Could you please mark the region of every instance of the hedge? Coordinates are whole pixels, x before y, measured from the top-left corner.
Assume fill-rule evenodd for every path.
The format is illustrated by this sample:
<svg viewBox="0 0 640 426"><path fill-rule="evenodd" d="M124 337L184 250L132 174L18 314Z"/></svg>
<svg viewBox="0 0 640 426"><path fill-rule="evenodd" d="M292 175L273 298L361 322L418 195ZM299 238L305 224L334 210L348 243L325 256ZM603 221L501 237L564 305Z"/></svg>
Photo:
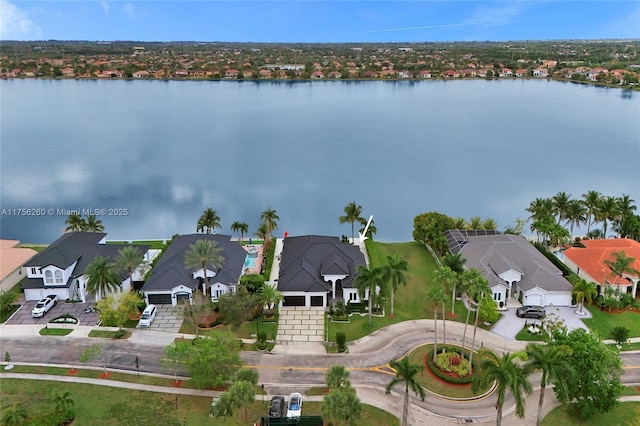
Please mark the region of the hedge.
<svg viewBox="0 0 640 426"><path fill-rule="evenodd" d="M473 374L469 375L465 377L453 377L442 371L432 361L434 349L433 349L427 353L426 357L427 357L426 361L429 368L436 376L450 383L457 384L469 384L473 379ZM460 353L461 348L456 346L438 346L438 348L441 352L444 348L449 352L455 352ZM477 364L477 357L474 357L472 365L472 371L475 372L479 368ZM469 350L465 348L466 357L468 358L469 354Z"/></svg>
<svg viewBox="0 0 640 426"><path fill-rule="evenodd" d="M66 412L53 412L35 416L28 419L25 425L30 426L60 426L67 425L72 423L75 417L75 413L71 410L67 410Z"/></svg>

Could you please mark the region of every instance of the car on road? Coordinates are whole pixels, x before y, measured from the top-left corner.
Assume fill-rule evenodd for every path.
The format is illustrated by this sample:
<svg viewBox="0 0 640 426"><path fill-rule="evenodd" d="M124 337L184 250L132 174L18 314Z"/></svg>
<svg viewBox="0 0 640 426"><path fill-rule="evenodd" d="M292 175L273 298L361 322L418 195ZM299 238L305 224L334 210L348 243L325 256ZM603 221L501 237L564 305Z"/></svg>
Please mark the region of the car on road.
<svg viewBox="0 0 640 426"><path fill-rule="evenodd" d="M268 412L268 416L274 418L278 418L282 416L286 405L284 396L273 396L271 399Z"/></svg>
<svg viewBox="0 0 640 426"><path fill-rule="evenodd" d="M295 392L290 395L289 403L287 411L287 418L298 418L301 416L302 404L302 394Z"/></svg>
<svg viewBox="0 0 640 426"><path fill-rule="evenodd" d="M40 300L32 310L32 317L43 317L52 307L56 305L57 301L57 295L48 295L48 296Z"/></svg>
<svg viewBox="0 0 640 426"><path fill-rule="evenodd" d="M541 319L546 316L546 312L544 308L540 306L523 306L516 309L516 315L521 318L526 318Z"/></svg>
<svg viewBox="0 0 640 426"><path fill-rule="evenodd" d="M139 322L139 326L142 327L150 327L152 323L155 318L157 311L156 306L152 304L146 306L140 318Z"/></svg>

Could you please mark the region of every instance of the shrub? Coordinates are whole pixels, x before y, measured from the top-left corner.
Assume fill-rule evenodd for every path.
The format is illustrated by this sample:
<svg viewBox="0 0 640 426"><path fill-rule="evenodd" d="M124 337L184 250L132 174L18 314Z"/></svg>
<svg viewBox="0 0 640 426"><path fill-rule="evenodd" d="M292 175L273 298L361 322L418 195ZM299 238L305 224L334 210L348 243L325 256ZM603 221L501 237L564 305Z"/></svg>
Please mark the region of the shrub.
<svg viewBox="0 0 640 426"><path fill-rule="evenodd" d="M75 417L75 413L71 410L67 410L66 412L55 412L34 416L28 419L25 425L30 426L58 426L67 425L72 423Z"/></svg>
<svg viewBox="0 0 640 426"><path fill-rule="evenodd" d="M629 338L630 332L630 330L623 326L616 326L611 332L611 336L614 341L619 345L626 343Z"/></svg>
<svg viewBox="0 0 640 426"><path fill-rule="evenodd" d="M198 328L207 328L207 325L204 323L198 323Z"/></svg>
<svg viewBox="0 0 640 426"><path fill-rule="evenodd" d="M339 300L335 305L335 309L332 314L339 318L343 318L347 317L347 308L344 302L345 301Z"/></svg>
<svg viewBox="0 0 640 426"><path fill-rule="evenodd" d="M437 365L432 362L433 356L433 348L429 353L425 355L425 360L427 364L432 373L438 377L450 383L457 384L470 384L473 378L473 375L467 373L467 375L463 377L453 377L447 373L443 372ZM449 346L439 347L444 351L457 354L460 352L460 348ZM473 364L473 371L476 371L478 367L476 357L474 357ZM466 355L469 356L469 351L465 349ZM467 361L468 365L468 360L464 360Z"/></svg>
<svg viewBox="0 0 640 426"><path fill-rule="evenodd" d="M439 368L444 371L448 372L452 372L457 374L461 377L466 377L469 372L469 363L467 359L461 358L460 354L456 352L444 352L437 355L436 359L436 363Z"/></svg>
<svg viewBox="0 0 640 426"><path fill-rule="evenodd" d="M123 329L119 329L121 330L117 330L114 334L114 338L120 339L121 338L125 336L127 332Z"/></svg>
<svg viewBox="0 0 640 426"><path fill-rule="evenodd" d="M337 332L336 335L336 340L337 348L338 352L345 352L347 348L346 347L346 336L344 332Z"/></svg>
<svg viewBox="0 0 640 426"><path fill-rule="evenodd" d="M8 351L6 351L5 354L4 361L10 363L11 361L11 357Z"/></svg>

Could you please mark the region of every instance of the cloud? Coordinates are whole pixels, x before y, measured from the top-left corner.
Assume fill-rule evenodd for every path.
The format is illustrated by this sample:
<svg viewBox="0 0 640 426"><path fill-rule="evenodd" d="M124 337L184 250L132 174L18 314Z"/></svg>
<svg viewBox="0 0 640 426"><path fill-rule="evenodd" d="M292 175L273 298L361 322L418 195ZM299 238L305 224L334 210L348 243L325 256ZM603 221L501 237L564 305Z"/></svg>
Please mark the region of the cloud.
<svg viewBox="0 0 640 426"><path fill-rule="evenodd" d="M42 38L40 27L33 22L26 13L21 10L15 5L7 0L0 0L0 40L30 40Z"/></svg>
<svg viewBox="0 0 640 426"><path fill-rule="evenodd" d="M122 7L122 11L129 19L133 18L134 13L134 9L135 9L133 4L129 2L128 2Z"/></svg>
<svg viewBox="0 0 640 426"><path fill-rule="evenodd" d="M110 10L110 6L108 2L106 1L99 1L98 3L100 4L103 9L105 14L108 15L109 15Z"/></svg>

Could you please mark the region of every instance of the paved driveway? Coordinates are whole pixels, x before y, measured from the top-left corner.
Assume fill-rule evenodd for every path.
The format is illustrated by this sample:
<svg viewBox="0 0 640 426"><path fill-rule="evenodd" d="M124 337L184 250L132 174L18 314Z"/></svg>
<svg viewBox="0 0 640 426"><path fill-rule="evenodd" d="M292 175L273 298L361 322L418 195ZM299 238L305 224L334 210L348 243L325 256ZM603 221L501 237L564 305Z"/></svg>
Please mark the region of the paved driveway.
<svg viewBox="0 0 640 426"><path fill-rule="evenodd" d="M313 307L309 308L303 307L280 307L277 336L276 340L280 342L307 343L319 343L324 341L324 308L320 307Z"/></svg>
<svg viewBox="0 0 640 426"><path fill-rule="evenodd" d="M500 311L504 315L494 326L491 331L499 335L513 340L517 334L524 327L525 321L529 324L536 323L540 324L540 320L520 318L516 316L516 308L510 308L506 311ZM569 330L579 328L588 329L581 320L584 318L590 318L591 316L587 309L584 310L585 314L584 316L577 315L575 312L578 308L568 307L545 307L546 311L548 317L555 314L564 321Z"/></svg>
<svg viewBox="0 0 640 426"><path fill-rule="evenodd" d="M93 326L97 324L98 320L98 316L97 312L91 313L83 313L84 309L93 303L67 303L60 301L47 313L43 317L35 318L31 316L31 311L39 301L26 301L20 300L21 306L5 324L15 325L38 324L46 325L52 319L57 317L64 313L69 313L79 321L77 325L89 326Z"/></svg>
<svg viewBox="0 0 640 426"><path fill-rule="evenodd" d="M155 319L149 328L150 330L177 333L182 325L183 319L175 312L175 308L169 304L167 305L156 305L157 309L157 313Z"/></svg>

